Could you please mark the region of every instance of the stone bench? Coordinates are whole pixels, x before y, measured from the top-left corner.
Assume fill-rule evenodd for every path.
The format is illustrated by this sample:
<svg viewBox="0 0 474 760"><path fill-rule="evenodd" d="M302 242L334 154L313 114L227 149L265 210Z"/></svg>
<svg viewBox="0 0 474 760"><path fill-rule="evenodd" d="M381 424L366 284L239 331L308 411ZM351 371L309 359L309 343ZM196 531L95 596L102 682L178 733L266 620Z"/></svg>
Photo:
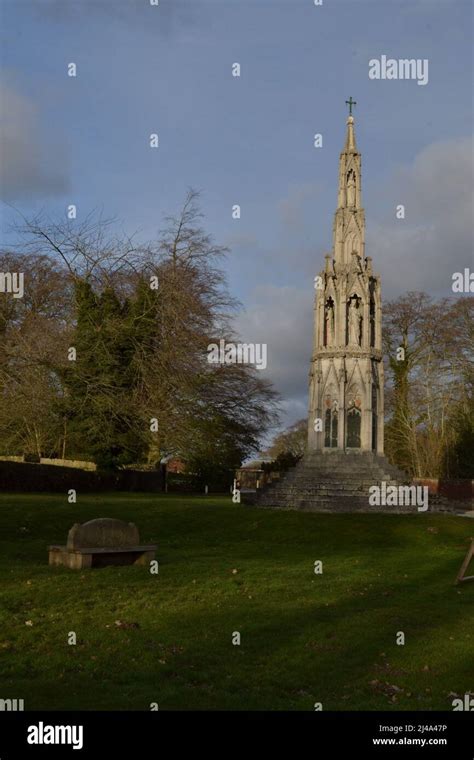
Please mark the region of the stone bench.
<svg viewBox="0 0 474 760"><path fill-rule="evenodd" d="M138 528L134 524L111 518L99 518L82 524L76 523L69 531L66 546L53 545L48 547L50 565L63 565L72 569L79 569L112 565L127 565L131 564L144 565L155 559L156 545L140 545Z"/></svg>

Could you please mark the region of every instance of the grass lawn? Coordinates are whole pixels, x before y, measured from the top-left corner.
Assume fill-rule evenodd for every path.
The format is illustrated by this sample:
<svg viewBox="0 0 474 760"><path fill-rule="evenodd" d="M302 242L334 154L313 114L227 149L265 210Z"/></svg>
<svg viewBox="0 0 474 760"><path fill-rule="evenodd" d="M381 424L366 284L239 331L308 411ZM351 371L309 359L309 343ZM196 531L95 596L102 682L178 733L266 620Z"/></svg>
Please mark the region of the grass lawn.
<svg viewBox="0 0 474 760"><path fill-rule="evenodd" d="M112 494L80 497L75 506L60 495L1 495L0 500L0 698L25 699L25 709L146 709L155 701L161 709L189 709L312 710L315 702L321 702L324 710L452 710L450 692L461 695L474 690L474 582L452 585L474 530L469 519L443 515L335 515L269 511L232 504L230 498ZM48 566L46 548L49 543L64 543L71 524L104 515L137 523L142 543L158 543L159 575L152 575L146 567L113 567L79 572ZM323 574L314 574L315 560L323 561ZM405 646L395 644L398 631L405 633ZM131 628L115 626L116 620L139 624ZM77 645L68 645L68 632L77 634ZM241 633L241 646L232 645L232 634Z"/></svg>

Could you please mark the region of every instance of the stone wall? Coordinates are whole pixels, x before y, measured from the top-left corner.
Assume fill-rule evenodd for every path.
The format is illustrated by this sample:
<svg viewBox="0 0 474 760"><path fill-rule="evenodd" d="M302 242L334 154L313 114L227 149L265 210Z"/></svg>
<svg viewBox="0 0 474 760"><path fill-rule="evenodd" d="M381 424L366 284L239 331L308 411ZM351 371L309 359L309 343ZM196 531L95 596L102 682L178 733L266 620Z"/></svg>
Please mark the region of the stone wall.
<svg viewBox="0 0 474 760"><path fill-rule="evenodd" d="M124 470L114 473L102 473L70 467L45 464L36 464L7 461L0 461L0 492L59 492L66 493L70 488L82 492L119 491L154 492L162 492L164 485L162 472L157 470L150 471Z"/></svg>
<svg viewBox="0 0 474 760"><path fill-rule="evenodd" d="M430 494L436 494L455 501L465 501L474 505L474 480L462 479L451 479L413 478L413 484L427 486Z"/></svg>
<svg viewBox="0 0 474 760"><path fill-rule="evenodd" d="M52 465L56 466L76 468L79 469L95 471L97 466L93 462L80 460L74 460L54 458L49 458L41 457L37 463ZM25 462L25 456L0 456L0 461L21 462Z"/></svg>

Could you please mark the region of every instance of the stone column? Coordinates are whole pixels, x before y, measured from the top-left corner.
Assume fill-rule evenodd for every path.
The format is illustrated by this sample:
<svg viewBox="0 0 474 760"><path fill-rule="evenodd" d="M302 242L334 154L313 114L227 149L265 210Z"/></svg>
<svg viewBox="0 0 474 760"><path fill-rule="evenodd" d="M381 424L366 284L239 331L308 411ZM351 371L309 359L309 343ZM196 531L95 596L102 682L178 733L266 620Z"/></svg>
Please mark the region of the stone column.
<svg viewBox="0 0 474 760"><path fill-rule="evenodd" d="M314 360L311 365L309 376L308 420L307 437L307 446L309 450L314 448L314 435L312 425L313 411L314 385L315 381L314 374Z"/></svg>
<svg viewBox="0 0 474 760"><path fill-rule="evenodd" d="M362 346L364 350L368 350L370 343L370 297L368 302L364 302L363 307L363 323L362 342Z"/></svg>
<svg viewBox="0 0 474 760"><path fill-rule="evenodd" d="M316 370L316 387L315 394L314 413L314 417L322 420L322 423L323 430L319 431L315 433L315 448L320 451L324 446L324 421L322 418L322 400L321 396L322 378L322 373L319 367ZM313 431L314 429L314 419L313 420Z"/></svg>
<svg viewBox="0 0 474 760"><path fill-rule="evenodd" d="M340 358L339 377L339 397L338 420L338 449L345 449L346 421L345 396L346 377L345 362L345 358Z"/></svg>
<svg viewBox="0 0 474 760"><path fill-rule="evenodd" d="M317 300L317 312L314 314L317 315L317 323L315 327L315 344L314 349L315 351L324 345L324 326L325 316L324 312L325 296L325 290L318 291Z"/></svg>
<svg viewBox="0 0 474 760"><path fill-rule="evenodd" d="M376 323L375 326L375 348L381 351L382 349L382 311L381 300L380 283L380 279L377 277L376 299L375 318Z"/></svg>
<svg viewBox="0 0 474 760"><path fill-rule="evenodd" d="M366 380L365 397L365 408L363 411L361 443L361 448L364 450L371 450L372 446L372 385L371 360L367 358L366 363L365 382Z"/></svg>
<svg viewBox="0 0 474 760"><path fill-rule="evenodd" d="M383 361L377 362L378 378L379 385L377 389L377 416L378 414L377 423L377 452L380 456L384 454L384 372Z"/></svg>
<svg viewBox="0 0 474 760"><path fill-rule="evenodd" d="M337 345L343 347L347 345L348 336L346 327L347 323L347 292L346 283L342 284L341 282L340 294L339 313L339 319L338 338Z"/></svg>

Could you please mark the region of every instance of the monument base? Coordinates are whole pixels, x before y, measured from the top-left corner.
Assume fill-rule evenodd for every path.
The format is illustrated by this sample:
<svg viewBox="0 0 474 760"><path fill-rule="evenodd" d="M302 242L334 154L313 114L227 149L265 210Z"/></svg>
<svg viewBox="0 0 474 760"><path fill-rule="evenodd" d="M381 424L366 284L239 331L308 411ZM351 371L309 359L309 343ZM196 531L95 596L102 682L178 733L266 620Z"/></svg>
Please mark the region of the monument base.
<svg viewBox="0 0 474 760"><path fill-rule="evenodd" d="M256 506L323 512L406 512L417 513L417 507L412 505L390 506L371 505L369 489L373 486L380 486L383 482L388 486L397 486L409 484L409 478L406 474L389 463L385 457L369 451L329 449L324 451L308 451L297 465L289 470L278 480L271 483L260 492L256 502Z"/></svg>

